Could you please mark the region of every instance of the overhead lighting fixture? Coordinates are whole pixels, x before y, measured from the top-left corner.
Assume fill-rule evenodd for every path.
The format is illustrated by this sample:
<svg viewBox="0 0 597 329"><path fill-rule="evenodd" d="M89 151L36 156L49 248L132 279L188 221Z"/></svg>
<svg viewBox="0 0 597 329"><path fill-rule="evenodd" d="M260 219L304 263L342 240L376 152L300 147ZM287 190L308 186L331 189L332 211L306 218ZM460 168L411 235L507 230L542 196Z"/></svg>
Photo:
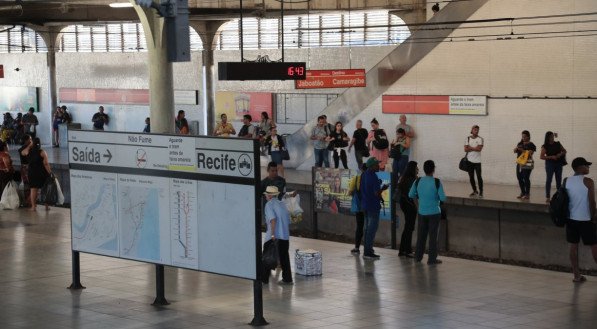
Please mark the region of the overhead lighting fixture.
<svg viewBox="0 0 597 329"><path fill-rule="evenodd" d="M132 6L134 5L129 2L116 2L114 3L110 3L109 6L113 8L127 8L134 7Z"/></svg>

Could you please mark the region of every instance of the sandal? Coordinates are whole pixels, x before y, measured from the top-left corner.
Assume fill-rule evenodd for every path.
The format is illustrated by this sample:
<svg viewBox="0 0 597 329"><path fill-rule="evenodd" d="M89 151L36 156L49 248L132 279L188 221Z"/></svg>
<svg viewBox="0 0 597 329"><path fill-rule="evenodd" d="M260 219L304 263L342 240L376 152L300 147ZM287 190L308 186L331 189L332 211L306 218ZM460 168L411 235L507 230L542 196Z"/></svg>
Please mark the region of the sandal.
<svg viewBox="0 0 597 329"><path fill-rule="evenodd" d="M577 283L581 283L586 281L586 277L581 275L579 278L575 278L574 277L573 282Z"/></svg>

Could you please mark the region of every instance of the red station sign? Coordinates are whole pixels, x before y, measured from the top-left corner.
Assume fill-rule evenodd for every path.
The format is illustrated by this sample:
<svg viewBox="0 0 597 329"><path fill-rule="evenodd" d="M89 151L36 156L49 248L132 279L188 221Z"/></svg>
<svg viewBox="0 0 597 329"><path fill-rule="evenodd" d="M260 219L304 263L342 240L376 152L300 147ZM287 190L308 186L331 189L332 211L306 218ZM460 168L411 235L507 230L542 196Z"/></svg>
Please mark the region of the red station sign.
<svg viewBox="0 0 597 329"><path fill-rule="evenodd" d="M0 78L4 78L4 70L3 65L0 65Z"/></svg>
<svg viewBox="0 0 597 329"><path fill-rule="evenodd" d="M366 74L365 69L348 69L346 70L307 70L306 76L306 80L295 80L295 89L307 89L330 88L366 87Z"/></svg>

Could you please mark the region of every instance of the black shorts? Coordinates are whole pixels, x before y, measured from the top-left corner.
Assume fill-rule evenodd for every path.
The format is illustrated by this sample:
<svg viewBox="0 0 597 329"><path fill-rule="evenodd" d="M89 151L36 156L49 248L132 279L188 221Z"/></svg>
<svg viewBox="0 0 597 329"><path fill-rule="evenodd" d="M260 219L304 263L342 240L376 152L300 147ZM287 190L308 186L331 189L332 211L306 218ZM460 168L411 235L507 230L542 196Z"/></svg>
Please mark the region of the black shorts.
<svg viewBox="0 0 597 329"><path fill-rule="evenodd" d="M594 222L590 221L580 221L570 220L566 225L566 234L567 242L574 244L578 244L582 237L583 244L589 246L597 244L597 239L596 226Z"/></svg>

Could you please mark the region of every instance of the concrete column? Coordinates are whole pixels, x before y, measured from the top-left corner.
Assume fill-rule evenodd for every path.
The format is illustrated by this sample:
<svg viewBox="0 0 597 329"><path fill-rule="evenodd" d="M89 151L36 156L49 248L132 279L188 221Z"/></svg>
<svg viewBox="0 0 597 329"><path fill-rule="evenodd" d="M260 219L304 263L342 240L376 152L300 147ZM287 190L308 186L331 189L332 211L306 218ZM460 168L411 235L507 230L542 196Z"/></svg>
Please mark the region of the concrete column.
<svg viewBox="0 0 597 329"><path fill-rule="evenodd" d="M36 31L42 38L47 48L47 65L48 87L48 105L50 110L49 112L50 118L49 116L50 128L54 113L58 103L57 96L58 93L56 79L56 56L58 35L65 26L50 26L41 31L37 31L38 26L34 25L28 27ZM51 140L54 145L59 142L54 140L51 128L50 130L50 136L46 136L49 138L43 138L44 141Z"/></svg>
<svg viewBox="0 0 597 329"><path fill-rule="evenodd" d="M150 99L150 107L151 133L174 133L174 114L175 110L174 106L173 75L172 63L168 62L167 55L167 35L165 27L165 20L159 16L155 10L145 8L135 5L134 7L139 17L144 29L148 50L149 87ZM134 0L129 1L134 4Z"/></svg>
<svg viewBox="0 0 597 329"><path fill-rule="evenodd" d="M208 21L200 22L194 21L190 24L199 34L203 43L203 66L202 70L203 78L203 82L204 110L206 114L205 119L206 134L209 135L213 132L216 120L215 97L215 67L214 58L215 40L218 34L218 28L227 21Z"/></svg>

